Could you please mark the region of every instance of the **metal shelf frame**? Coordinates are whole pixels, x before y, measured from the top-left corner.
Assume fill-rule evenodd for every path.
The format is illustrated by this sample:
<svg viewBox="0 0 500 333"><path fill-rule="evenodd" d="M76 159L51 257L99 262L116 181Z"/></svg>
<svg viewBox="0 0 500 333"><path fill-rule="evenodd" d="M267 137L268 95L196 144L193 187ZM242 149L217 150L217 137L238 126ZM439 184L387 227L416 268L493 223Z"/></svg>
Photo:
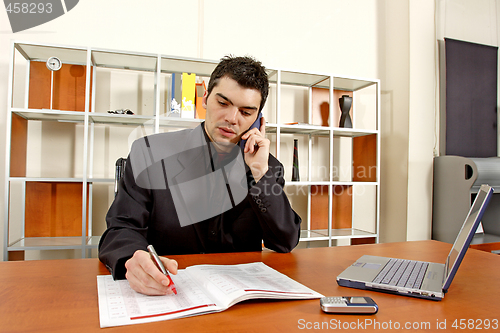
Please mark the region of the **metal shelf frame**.
<svg viewBox="0 0 500 333"><path fill-rule="evenodd" d="M11 146L11 133L12 113L31 121L41 121L72 122L84 125L83 137L83 177L68 178L26 177L10 177L10 148L7 149L5 167L6 172L4 230L4 260L8 260L9 251L43 250L48 249L81 249L82 257L87 257L90 249L96 249L100 236L92 234L92 198L93 184L114 182L112 178L94 177L93 169L95 142L95 126L147 126L155 133L174 128L195 128L203 120L195 119L169 118L161 109L162 80L174 73L190 72L207 78L219 61L171 56L167 55L37 43L18 41L13 41L11 45L11 61L9 68L7 132L7 147ZM380 84L379 79L372 79L336 76L330 73L318 73L286 69L274 68L268 70L271 85L275 88L274 104L270 106L275 117L275 122L266 124L266 133L275 137L276 158L280 159L280 147L282 135L300 135L308 137L308 175L307 179L311 179L311 170L314 162L311 157L312 146L314 137L328 138L329 146L324 150L329 157L329 169L333 169L333 143L335 138L353 138L370 135L377 135L376 182L335 181L331 171L327 181L314 181L288 182L286 186L308 186L307 205L307 215L304 219L300 241L328 240L329 247L335 239L365 238L374 237L379 242L380 178ZM9 236L10 183L17 181L83 182L82 225L82 237L72 237L24 238L11 240ZM45 61L53 55L58 56L64 63L86 65L85 108L84 112L49 109L28 109L29 81L29 61ZM121 115L96 112L96 95L98 91L96 77L97 69L130 70L154 74L154 109L152 115ZM343 90L355 93L368 87L375 87L376 101L375 129L349 128L311 125L311 92L313 87L328 89L330 98L333 102L334 90ZM345 229L332 229L332 189L334 185L357 186L375 186L375 214L373 224L374 232L355 228ZM309 90L308 124L282 124L282 90L288 86L304 87ZM311 190L312 185L329 185L328 214L328 230L310 230ZM14 105L14 82L16 63L19 56L28 64L24 92L24 106ZM329 125L333 123L333 103L330 103ZM165 102L165 109L170 106ZM356 112L356 104L352 112Z"/></svg>

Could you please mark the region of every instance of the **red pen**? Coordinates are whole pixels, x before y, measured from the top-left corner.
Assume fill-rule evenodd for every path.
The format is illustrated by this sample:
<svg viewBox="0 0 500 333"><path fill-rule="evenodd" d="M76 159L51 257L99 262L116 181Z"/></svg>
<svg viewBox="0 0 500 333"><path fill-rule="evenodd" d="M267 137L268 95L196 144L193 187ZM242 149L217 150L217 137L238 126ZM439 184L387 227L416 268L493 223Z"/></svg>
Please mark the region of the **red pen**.
<svg viewBox="0 0 500 333"><path fill-rule="evenodd" d="M153 246L154 245L149 245L147 248L153 260L157 265L161 272L166 275L169 280L168 288L169 287L171 287L171 290L175 293L173 294L177 294L177 292L173 281L170 276L168 272L165 268L155 250Z"/></svg>

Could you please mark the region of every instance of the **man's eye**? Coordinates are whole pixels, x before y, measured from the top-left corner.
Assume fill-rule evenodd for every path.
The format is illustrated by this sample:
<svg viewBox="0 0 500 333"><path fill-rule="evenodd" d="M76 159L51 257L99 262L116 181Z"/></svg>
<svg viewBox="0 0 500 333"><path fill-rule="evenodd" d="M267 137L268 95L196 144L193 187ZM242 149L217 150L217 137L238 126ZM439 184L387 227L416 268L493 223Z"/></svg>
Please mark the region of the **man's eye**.
<svg viewBox="0 0 500 333"><path fill-rule="evenodd" d="M227 104L227 103L222 101L218 101L218 103L222 106L226 106Z"/></svg>
<svg viewBox="0 0 500 333"><path fill-rule="evenodd" d="M243 110L239 111L244 115L246 116L250 116L251 114L252 113Z"/></svg>

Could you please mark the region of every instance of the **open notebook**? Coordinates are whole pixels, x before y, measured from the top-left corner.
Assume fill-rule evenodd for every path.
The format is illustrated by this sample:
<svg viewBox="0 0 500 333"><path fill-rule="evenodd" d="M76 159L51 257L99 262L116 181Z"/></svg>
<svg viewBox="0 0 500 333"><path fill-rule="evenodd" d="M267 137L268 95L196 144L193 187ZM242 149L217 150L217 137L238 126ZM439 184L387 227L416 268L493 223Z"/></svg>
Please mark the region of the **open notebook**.
<svg viewBox="0 0 500 333"><path fill-rule="evenodd" d="M178 275L170 275L176 286L177 295L155 296L148 296L137 293L131 289L127 280L114 281L111 275L102 275L97 277L99 305L100 326L105 327L125 325L165 320L211 313L223 311L239 302L250 299L310 299L319 298L323 296L261 262L233 265L195 265L178 271Z"/></svg>

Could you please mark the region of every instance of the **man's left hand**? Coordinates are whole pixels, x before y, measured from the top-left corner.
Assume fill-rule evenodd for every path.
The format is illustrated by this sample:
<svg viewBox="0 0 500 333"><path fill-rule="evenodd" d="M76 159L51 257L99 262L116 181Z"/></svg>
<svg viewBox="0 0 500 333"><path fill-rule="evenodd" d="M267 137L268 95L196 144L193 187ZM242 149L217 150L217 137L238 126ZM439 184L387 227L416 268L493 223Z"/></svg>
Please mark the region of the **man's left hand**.
<svg viewBox="0 0 500 333"><path fill-rule="evenodd" d="M265 137L265 120L262 116L260 129L254 128L245 133L241 138L243 140L247 140L244 149L244 158L246 163L250 168L255 181L258 182L268 170L268 162L270 147L270 140Z"/></svg>

